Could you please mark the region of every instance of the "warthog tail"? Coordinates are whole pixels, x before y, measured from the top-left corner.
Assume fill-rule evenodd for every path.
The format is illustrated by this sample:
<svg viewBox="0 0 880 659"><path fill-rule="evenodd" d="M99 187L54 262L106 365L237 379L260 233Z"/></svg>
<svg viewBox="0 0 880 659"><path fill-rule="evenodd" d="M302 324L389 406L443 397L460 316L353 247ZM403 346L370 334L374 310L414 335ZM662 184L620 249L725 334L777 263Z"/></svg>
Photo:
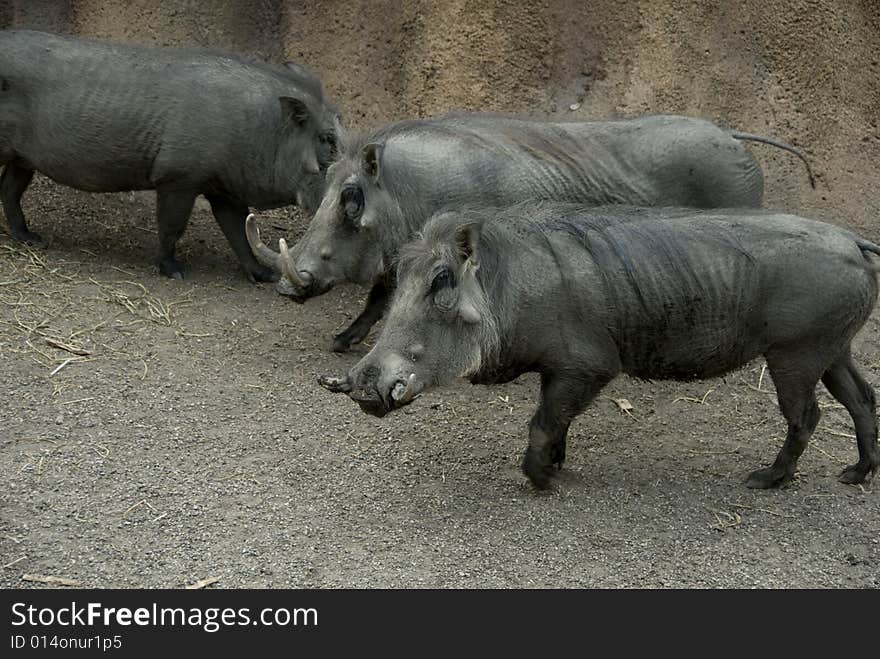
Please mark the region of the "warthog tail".
<svg viewBox="0 0 880 659"><path fill-rule="evenodd" d="M857 238L856 242L859 248L864 252L869 252L874 254L880 256L880 246L870 241L861 238Z"/></svg>
<svg viewBox="0 0 880 659"><path fill-rule="evenodd" d="M730 134L734 138L739 140L754 141L777 147L790 152L794 154L802 160L806 168L810 184L814 190L816 186L811 167L809 162L802 152L794 147L785 143L769 138L747 133L733 132Z"/></svg>
<svg viewBox="0 0 880 659"><path fill-rule="evenodd" d="M880 257L880 246L872 242L857 236L856 243L861 251L867 265L875 271L873 272L880 274L880 262L868 255L871 254Z"/></svg>

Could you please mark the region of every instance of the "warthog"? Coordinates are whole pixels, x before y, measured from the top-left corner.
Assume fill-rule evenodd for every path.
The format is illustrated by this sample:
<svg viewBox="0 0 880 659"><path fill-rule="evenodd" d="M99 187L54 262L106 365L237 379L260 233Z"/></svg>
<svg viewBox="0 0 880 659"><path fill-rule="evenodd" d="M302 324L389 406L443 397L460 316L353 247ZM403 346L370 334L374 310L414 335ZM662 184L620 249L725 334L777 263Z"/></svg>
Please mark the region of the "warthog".
<svg viewBox="0 0 880 659"><path fill-rule="evenodd" d="M278 291L300 302L325 292L342 281L373 285L365 311L344 331L334 338L333 350L343 351L363 339L384 311L393 277L390 269L399 247L413 237L435 211L471 204L502 205L535 199L578 202L593 206L618 203L642 206L760 207L763 193L763 171L739 140L760 140L794 151L791 147L765 138L725 130L705 120L676 116L653 116L627 120L560 123L525 121L495 115L458 113L432 119L394 123L346 144L339 161L329 167L326 194L302 240L289 252L285 246L278 255L263 245L253 224L248 227L251 246L264 263L284 269Z"/></svg>
<svg viewBox="0 0 880 659"><path fill-rule="evenodd" d="M5 165L0 183L0 198L13 237L28 244L42 244L41 237L27 228L20 201L36 170L65 185L86 191L101 192L156 189L160 269L165 275L182 278L182 269L175 257L176 243L185 230L196 196L204 194L247 276L253 280L276 280L277 272L255 260L244 235L248 207L271 208L296 203L313 213L322 197L325 170L334 156L340 129L337 111L324 100L321 81L295 64L275 65L214 49L155 48L96 42L25 30L0 31L0 165Z"/></svg>
<svg viewBox="0 0 880 659"><path fill-rule="evenodd" d="M874 391L857 370L850 353L851 340L868 318L877 298L876 268L870 259L880 248L843 228L790 215L750 210L599 208L542 203L497 210L440 213L425 228L422 237L401 250L397 291L377 344L344 378L321 378L323 386L348 393L367 412L380 416L411 402L419 393L459 375L484 384L506 382L529 370L541 374L541 402L531 421L523 471L539 489L549 485L552 465L563 463L568 425L620 371L639 378L687 380L719 376L763 354L776 387L780 409L788 424L787 439L772 466L752 472L747 481L749 487L768 488L789 482L820 416L814 390L819 379L847 410L855 423L859 460L840 474L842 483L865 483L880 466Z"/></svg>

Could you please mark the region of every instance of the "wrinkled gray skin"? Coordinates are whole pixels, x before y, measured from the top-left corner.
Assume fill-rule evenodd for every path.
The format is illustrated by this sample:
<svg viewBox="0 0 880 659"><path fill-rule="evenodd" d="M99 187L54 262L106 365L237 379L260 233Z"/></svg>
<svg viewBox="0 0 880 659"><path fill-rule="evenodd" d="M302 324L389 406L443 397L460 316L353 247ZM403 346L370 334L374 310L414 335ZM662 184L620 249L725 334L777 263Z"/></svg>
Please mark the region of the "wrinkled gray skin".
<svg viewBox="0 0 880 659"><path fill-rule="evenodd" d="M459 113L432 119L394 123L343 146L342 156L328 171L326 195L302 240L290 250L290 276L283 276L277 290L301 302L346 281L374 285L365 312L334 340L334 350L343 351L363 339L381 316L386 303L391 265L400 246L413 237L435 211L470 205L504 205L534 199L580 202L591 206L620 203L642 206L759 207L762 201L763 177L760 167L738 138L770 142L787 150L792 147L754 136L726 131L705 120L676 116L652 116L627 120L560 123L525 121L496 115Z"/></svg>
<svg viewBox="0 0 880 659"><path fill-rule="evenodd" d="M852 363L849 343L871 314L878 292L873 256L880 248L841 228L789 215L763 211L605 208L591 209L569 205L534 204L499 210L440 214L426 226L423 237L403 249L398 270L398 288L377 344L344 378L321 378L324 387L348 393L368 413L381 416L412 401L417 394L460 375L481 384L506 382L529 370L541 373L541 403L531 421L523 471L539 489L549 485L553 465L563 463L568 425L619 372L646 379L688 380L719 376L763 355L776 386L780 410L788 424L788 436L773 465L750 474L746 485L764 489L788 483L820 415L814 391L819 380L848 411L855 423L859 460L840 474L842 483L868 482L880 464L874 391Z"/></svg>
<svg viewBox="0 0 880 659"><path fill-rule="evenodd" d="M338 112L324 101L320 80L296 65L274 65L215 49L152 48L90 41L32 31L0 30L0 165L5 166L0 181L0 198L13 237L28 244L42 244L42 238L28 229L19 201L36 170L69 187L95 192L156 189L161 272L180 279L183 270L175 257L175 246L186 227L196 196L203 193L247 276L253 280L277 280L271 264L258 264L247 243L244 230L248 207L271 208L297 203L312 214L321 199L326 168L333 159L339 135Z"/></svg>

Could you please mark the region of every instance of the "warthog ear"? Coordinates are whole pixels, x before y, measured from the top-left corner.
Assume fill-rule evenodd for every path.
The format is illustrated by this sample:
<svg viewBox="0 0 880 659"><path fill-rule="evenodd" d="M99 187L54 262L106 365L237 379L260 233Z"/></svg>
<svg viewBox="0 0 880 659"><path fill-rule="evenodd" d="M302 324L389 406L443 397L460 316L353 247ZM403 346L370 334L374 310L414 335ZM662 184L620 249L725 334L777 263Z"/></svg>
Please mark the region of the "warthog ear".
<svg viewBox="0 0 880 659"><path fill-rule="evenodd" d="M464 322L476 324L482 320L478 302L482 297L480 293L480 286L476 276L476 271L479 266L478 251L478 245L481 235L481 225L476 223L469 223L458 227L455 232L455 240L457 253L462 260L462 266L458 274L459 288L458 314Z"/></svg>
<svg viewBox="0 0 880 659"><path fill-rule="evenodd" d="M321 80L316 74L309 70L294 62L289 61L284 62L284 66L293 73L303 79L315 86L319 96L323 94L323 85Z"/></svg>
<svg viewBox="0 0 880 659"><path fill-rule="evenodd" d="M377 213L374 206L368 206L363 212L360 218L360 226L363 228L368 228L375 224L376 218Z"/></svg>
<svg viewBox="0 0 880 659"><path fill-rule="evenodd" d="M481 322L481 315L478 302L482 299L480 292L480 286L477 280L474 268L469 268L465 266L462 273L458 290L458 314L461 319L467 323L475 324Z"/></svg>
<svg viewBox="0 0 880 659"><path fill-rule="evenodd" d="M459 255L463 261L469 261L471 265L475 270L478 265L478 258L477 249L481 233L481 225L474 223L469 223L458 227L455 232L455 237L456 247Z"/></svg>
<svg viewBox="0 0 880 659"><path fill-rule="evenodd" d="M284 96L279 98L281 105L283 118L290 121L297 126L302 126L307 122L310 117L310 113L304 101L295 97Z"/></svg>
<svg viewBox="0 0 880 659"><path fill-rule="evenodd" d="M459 314L463 321L472 324L480 323L481 316L474 302L467 296L463 294L459 306Z"/></svg>
<svg viewBox="0 0 880 659"><path fill-rule="evenodd" d="M364 173L372 183L378 185L380 176L380 164L383 148L382 144L372 143L364 146L362 152L362 165Z"/></svg>

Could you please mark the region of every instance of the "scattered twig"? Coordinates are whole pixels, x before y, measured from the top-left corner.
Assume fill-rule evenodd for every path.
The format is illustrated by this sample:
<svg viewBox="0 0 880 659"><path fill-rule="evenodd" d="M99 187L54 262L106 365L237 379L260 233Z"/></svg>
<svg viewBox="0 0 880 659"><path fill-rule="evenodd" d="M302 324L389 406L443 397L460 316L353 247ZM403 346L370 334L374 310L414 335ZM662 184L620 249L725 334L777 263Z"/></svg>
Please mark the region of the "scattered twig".
<svg viewBox="0 0 880 659"><path fill-rule="evenodd" d="M72 333L68 338L68 340L72 340L79 335L85 333L92 333L96 331L109 322L105 319L94 326L90 328L86 329L82 329Z"/></svg>
<svg viewBox="0 0 880 659"><path fill-rule="evenodd" d="M50 363L55 361L54 358L35 346L28 338L26 343L32 350L46 359Z"/></svg>
<svg viewBox="0 0 880 659"><path fill-rule="evenodd" d="M698 398L686 396L676 398L671 402L674 404L680 401L684 401L704 405L707 397L715 389L711 388L701 397L703 398Z"/></svg>
<svg viewBox="0 0 880 659"><path fill-rule="evenodd" d="M136 503L131 506L122 513L122 517L124 518L130 513L142 505L146 504L146 498Z"/></svg>
<svg viewBox="0 0 880 659"><path fill-rule="evenodd" d="M624 398L616 399L615 398L606 396L606 398L614 402L618 409L629 416L634 419L635 418L632 412L635 409L628 399Z"/></svg>
<svg viewBox="0 0 880 659"><path fill-rule="evenodd" d="M734 507L742 509L753 510L766 513L772 515L780 517L792 519L796 516L790 515L786 515L777 511L741 504L730 504Z"/></svg>
<svg viewBox="0 0 880 659"><path fill-rule="evenodd" d="M734 512L733 514L722 511L712 511L717 521L716 524L710 525L710 528L720 531L730 528L736 528L742 524L742 518L738 513ZM722 520L721 515L723 515L726 519Z"/></svg>
<svg viewBox="0 0 880 659"><path fill-rule="evenodd" d="M701 451L690 449L688 452L693 455L726 455L739 453L737 449L730 450L712 451Z"/></svg>
<svg viewBox="0 0 880 659"><path fill-rule="evenodd" d="M7 569L28 558L25 554L17 559L14 560L2 566L2 569Z"/></svg>
<svg viewBox="0 0 880 659"><path fill-rule="evenodd" d="M50 377L54 376L64 368L70 363L78 360L74 358L67 358L50 373Z"/></svg>
<svg viewBox="0 0 880 659"><path fill-rule="evenodd" d="M811 498L834 498L839 495L833 494L808 494L803 497L804 501Z"/></svg>
<svg viewBox="0 0 880 659"><path fill-rule="evenodd" d="M830 459L841 464L845 464L847 462L843 459L832 455L816 444L814 448Z"/></svg>
<svg viewBox="0 0 880 659"><path fill-rule="evenodd" d="M837 431L829 429L824 429L821 431L835 436L836 436L854 439L856 438L856 435Z"/></svg>
<svg viewBox="0 0 880 659"><path fill-rule="evenodd" d="M185 586L185 589L202 589L215 583L221 579L218 577L208 577L197 581L192 584Z"/></svg>
<svg viewBox="0 0 880 659"><path fill-rule="evenodd" d="M49 337L44 337L44 341L49 345L79 356L88 356L92 354L91 352L83 348L66 344L56 339Z"/></svg>
<svg viewBox="0 0 880 659"><path fill-rule="evenodd" d="M81 586L81 582L78 580L62 577L42 575L23 574L21 578L24 581L75 587Z"/></svg>

